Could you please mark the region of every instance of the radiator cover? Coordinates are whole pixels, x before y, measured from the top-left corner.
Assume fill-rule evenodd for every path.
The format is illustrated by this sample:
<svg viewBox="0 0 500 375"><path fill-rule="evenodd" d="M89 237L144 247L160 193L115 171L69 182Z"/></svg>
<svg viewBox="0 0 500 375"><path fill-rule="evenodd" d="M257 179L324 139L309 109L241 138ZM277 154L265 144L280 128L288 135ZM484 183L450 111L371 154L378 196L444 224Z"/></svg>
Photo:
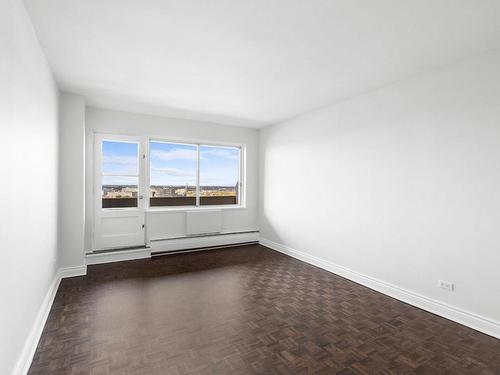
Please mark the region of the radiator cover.
<svg viewBox="0 0 500 375"><path fill-rule="evenodd" d="M220 233L222 230L222 210L205 210L201 211L190 211L186 212L186 234L190 236L197 235L216 233Z"/></svg>

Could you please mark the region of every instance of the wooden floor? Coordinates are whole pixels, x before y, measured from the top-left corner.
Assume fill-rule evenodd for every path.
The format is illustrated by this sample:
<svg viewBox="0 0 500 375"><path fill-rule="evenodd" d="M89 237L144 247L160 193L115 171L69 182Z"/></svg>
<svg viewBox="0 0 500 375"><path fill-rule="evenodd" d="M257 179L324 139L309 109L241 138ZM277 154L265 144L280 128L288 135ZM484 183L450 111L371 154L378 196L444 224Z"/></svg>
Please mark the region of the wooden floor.
<svg viewBox="0 0 500 375"><path fill-rule="evenodd" d="M500 341L460 325L410 306L337 276L261 246L249 246L112 264L90 266L88 276L68 279L62 281L31 367L29 374L101 374L105 375L208 374L500 374Z"/></svg>

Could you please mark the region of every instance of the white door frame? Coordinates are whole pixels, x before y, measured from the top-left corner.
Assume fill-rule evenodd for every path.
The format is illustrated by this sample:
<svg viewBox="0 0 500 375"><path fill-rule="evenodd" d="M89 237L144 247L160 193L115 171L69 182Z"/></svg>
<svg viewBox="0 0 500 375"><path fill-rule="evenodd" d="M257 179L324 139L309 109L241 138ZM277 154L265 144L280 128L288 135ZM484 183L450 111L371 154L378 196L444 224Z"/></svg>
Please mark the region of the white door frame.
<svg viewBox="0 0 500 375"><path fill-rule="evenodd" d="M139 136L119 135L114 134L94 133L94 179L93 184L94 214L93 227L94 225L93 246L94 250L142 246L146 246L145 211L148 205L147 202L148 195L146 189L146 175L147 171L146 164L147 138ZM138 194L137 207L123 208L102 208L102 141L130 142L138 144ZM130 228L129 232L120 231L120 226Z"/></svg>

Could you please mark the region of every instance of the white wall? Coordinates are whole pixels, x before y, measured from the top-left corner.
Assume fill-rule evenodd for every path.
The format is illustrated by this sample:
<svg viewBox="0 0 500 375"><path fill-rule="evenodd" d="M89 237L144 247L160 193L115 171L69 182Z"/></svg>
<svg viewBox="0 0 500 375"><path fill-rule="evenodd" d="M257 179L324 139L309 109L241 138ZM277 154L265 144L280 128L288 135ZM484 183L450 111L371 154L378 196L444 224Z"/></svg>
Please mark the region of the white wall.
<svg viewBox="0 0 500 375"><path fill-rule="evenodd" d="M85 154L85 103L83 97L73 94L61 93L59 107L60 130L59 149L59 253L60 267L84 267L84 212L85 204L84 200Z"/></svg>
<svg viewBox="0 0 500 375"><path fill-rule="evenodd" d="M262 184L260 208L261 237L368 276L496 321L500 322L500 285L499 278L500 250L500 53L496 52L458 63L301 116L284 123L262 129L260 139L260 180ZM451 293L436 286L439 279L454 282L457 289Z"/></svg>
<svg viewBox="0 0 500 375"><path fill-rule="evenodd" d="M91 236L93 224L93 199L92 192L93 170L93 136L94 132L117 134L135 135L206 141L236 143L246 145L247 158L246 163L246 208L223 210L223 230L229 232L236 231L255 230L259 227L257 223L258 133L256 129L220 125L216 124L123 112L87 107L86 116L86 211L85 251L92 250ZM156 211L152 214L147 214L146 221L150 223L149 233L155 238L160 238L185 234L184 222L185 212L161 212Z"/></svg>
<svg viewBox="0 0 500 375"><path fill-rule="evenodd" d="M0 374L9 374L13 370L34 323L57 270L57 217L58 93L50 71L40 47L29 19L21 2L17 0L0 1L0 194L2 213L0 217L0 260L2 267L0 274L0 297L2 302L0 312Z"/></svg>

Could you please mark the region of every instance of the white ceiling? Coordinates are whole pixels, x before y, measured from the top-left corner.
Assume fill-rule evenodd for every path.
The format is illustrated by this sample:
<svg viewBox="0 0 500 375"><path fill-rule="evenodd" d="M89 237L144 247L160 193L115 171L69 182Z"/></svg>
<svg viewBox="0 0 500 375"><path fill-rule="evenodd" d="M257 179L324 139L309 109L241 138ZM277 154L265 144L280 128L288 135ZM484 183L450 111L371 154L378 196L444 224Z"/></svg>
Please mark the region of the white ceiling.
<svg viewBox="0 0 500 375"><path fill-rule="evenodd" d="M500 48L500 0L178 0L24 0L61 89L83 94L91 105L133 111L256 127L279 121L426 70L446 64L487 50Z"/></svg>

